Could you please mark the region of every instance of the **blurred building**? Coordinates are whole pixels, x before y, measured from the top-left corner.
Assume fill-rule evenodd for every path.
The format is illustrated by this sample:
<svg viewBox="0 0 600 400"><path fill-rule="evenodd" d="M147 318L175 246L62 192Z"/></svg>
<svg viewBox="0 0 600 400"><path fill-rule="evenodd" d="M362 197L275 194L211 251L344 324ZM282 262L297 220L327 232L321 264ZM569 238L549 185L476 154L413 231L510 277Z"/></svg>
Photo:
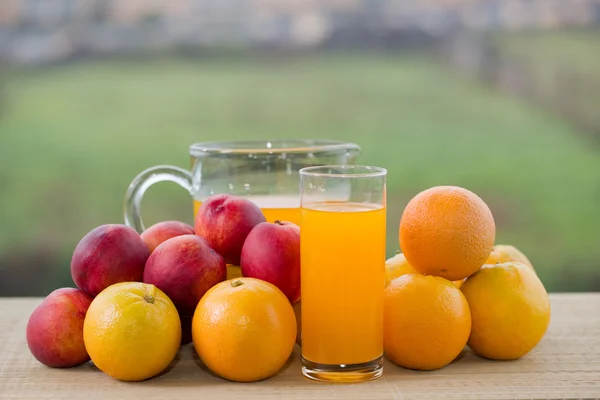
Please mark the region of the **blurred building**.
<svg viewBox="0 0 600 400"><path fill-rule="evenodd" d="M132 52L171 48L240 47L254 46L292 49L321 47L344 47L408 45L412 42L436 39L458 29L501 30L550 29L567 26L584 26L597 23L600 19L600 0L125 0L3 0L0 4L0 60L19 64L32 64L55 61L75 56Z"/></svg>

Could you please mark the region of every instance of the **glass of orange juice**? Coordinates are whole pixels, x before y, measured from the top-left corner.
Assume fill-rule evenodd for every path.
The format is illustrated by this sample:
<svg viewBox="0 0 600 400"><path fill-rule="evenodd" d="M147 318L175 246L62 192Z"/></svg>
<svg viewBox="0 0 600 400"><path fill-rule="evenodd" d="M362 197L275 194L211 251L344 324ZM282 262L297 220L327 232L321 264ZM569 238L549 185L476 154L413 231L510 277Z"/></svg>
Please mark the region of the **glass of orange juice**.
<svg viewBox="0 0 600 400"><path fill-rule="evenodd" d="M354 382L378 379L383 371L383 308L386 231L386 169L376 167L339 165L304 168L300 171L301 183L301 250L302 350L303 374L308 378L321 381Z"/></svg>
<svg viewBox="0 0 600 400"><path fill-rule="evenodd" d="M126 194L124 214L126 224L141 232L145 229L141 216L141 203L147 189L156 183L169 181L179 184L193 197L194 219L203 201L215 194L226 194L244 197L252 201L260 207L268 221L282 220L300 224L299 170L306 167L330 164L353 165L360 152L359 146L351 143L323 140L250 140L248 141L214 142L194 143L189 147L190 169L188 170L174 166L162 165L149 168L138 175L131 183Z"/></svg>

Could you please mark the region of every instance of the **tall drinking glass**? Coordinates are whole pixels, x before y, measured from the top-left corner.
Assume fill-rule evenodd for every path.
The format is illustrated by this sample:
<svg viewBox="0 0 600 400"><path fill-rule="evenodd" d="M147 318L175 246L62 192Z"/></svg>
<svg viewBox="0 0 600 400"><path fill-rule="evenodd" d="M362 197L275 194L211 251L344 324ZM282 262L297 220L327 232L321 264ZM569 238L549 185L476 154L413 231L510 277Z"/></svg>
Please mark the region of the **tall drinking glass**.
<svg viewBox="0 0 600 400"><path fill-rule="evenodd" d="M350 382L373 380L381 376L383 369L383 309L386 232L386 170L382 168L362 166L323 166L300 169L301 183L301 225L302 351L303 373L308 378L325 381Z"/></svg>

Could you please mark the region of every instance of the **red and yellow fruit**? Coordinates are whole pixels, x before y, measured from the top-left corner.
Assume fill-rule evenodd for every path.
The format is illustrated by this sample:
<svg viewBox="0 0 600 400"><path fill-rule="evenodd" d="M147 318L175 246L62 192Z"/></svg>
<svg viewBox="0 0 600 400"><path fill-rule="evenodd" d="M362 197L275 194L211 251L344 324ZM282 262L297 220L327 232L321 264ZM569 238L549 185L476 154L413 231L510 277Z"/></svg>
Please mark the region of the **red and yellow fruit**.
<svg viewBox="0 0 600 400"><path fill-rule="evenodd" d="M93 298L80 289L68 288L62 288L54 291L44 299L40 305L34 310L29 319L26 330L27 343L31 352L37 360L48 366L61 368L77 366L86 362L90 359L84 344L83 333L84 318Z"/></svg>
<svg viewBox="0 0 600 400"><path fill-rule="evenodd" d="M121 282L142 281L144 266L150 254L148 247L135 230L124 225L110 224L100 226L88 233L78 244L74 252L71 263L71 272L73 280L78 287L94 297L110 285Z"/></svg>
<svg viewBox="0 0 600 400"><path fill-rule="evenodd" d="M147 261L143 277L145 283L153 284L166 293L174 303L181 314L186 316L193 315L195 308L202 297L210 288L226 279L227 270L224 260L216 251L211 248L206 240L196 235L183 235L167 240L156 248Z"/></svg>
<svg viewBox="0 0 600 400"><path fill-rule="evenodd" d="M195 233L206 239L211 247L221 254L228 264L240 265L242 248L247 237L255 226L266 221L265 217L259 207L247 199L226 195L215 195L203 202L198 211L195 223Z"/></svg>
<svg viewBox="0 0 600 400"><path fill-rule="evenodd" d="M241 271L243 276L260 279L274 284L287 296L292 304L300 300L300 228L293 223L277 221L273 223L265 222L258 225L250 232L243 247L241 257Z"/></svg>
<svg viewBox="0 0 600 400"><path fill-rule="evenodd" d="M148 245L150 252L153 252L156 247L165 241L174 237L185 235L194 234L194 228L187 224L177 221L164 221L154 225L145 230L141 235L142 240Z"/></svg>

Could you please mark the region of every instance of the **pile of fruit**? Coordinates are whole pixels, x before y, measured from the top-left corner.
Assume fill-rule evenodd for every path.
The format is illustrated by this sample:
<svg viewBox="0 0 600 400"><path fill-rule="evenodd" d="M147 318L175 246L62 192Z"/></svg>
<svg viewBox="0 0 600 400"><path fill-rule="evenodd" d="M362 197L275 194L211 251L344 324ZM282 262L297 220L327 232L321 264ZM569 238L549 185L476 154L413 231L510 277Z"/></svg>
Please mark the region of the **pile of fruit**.
<svg viewBox="0 0 600 400"><path fill-rule="evenodd" d="M41 363L54 367L72 367L91 360L98 368L114 378L127 381L139 381L155 377L169 366L181 346L192 342L203 363L216 374L228 380L246 382L261 380L275 375L290 357L295 343L300 343L300 227L286 222L267 223L261 209L246 199L218 194L205 201L199 209L194 227L175 221L163 222L150 227L142 235L123 225L103 225L91 231L76 245L71 264L72 278L79 289L65 288L52 292L32 313L27 328L27 342L32 353ZM519 358L534 348L546 332L550 318L549 299L529 260L513 246L495 246L495 222L487 205L471 191L457 187L435 187L420 193L409 202L400 221L400 245L404 252L385 262L384 349L390 361L405 368L427 370L442 368L457 358L467 344L475 354L491 359L506 360Z"/></svg>
<svg viewBox="0 0 600 400"><path fill-rule="evenodd" d="M400 223L400 244L404 253L399 254L386 262L386 284L384 306L384 347L388 358L398 365L409 369L428 370L442 368L457 358L466 345L479 356L496 360L513 360L521 357L533 349L544 336L550 321L550 302L546 291L528 259L515 247L507 245L495 245L495 224L491 211L481 198L464 188L443 186L428 189L414 197L405 208Z"/></svg>
<svg viewBox="0 0 600 400"><path fill-rule="evenodd" d="M151 378L165 370L174 359L180 347L192 341L203 363L217 374L229 380L247 382L265 379L277 373L289 358L297 338L297 323L293 304L300 299L300 230L298 226L285 222L268 223L260 209L252 202L238 197L219 195L206 200L198 212L194 227L175 221L158 223L140 234L125 225L103 225L89 232L77 245L71 261L72 278L79 289L65 288L54 291L34 310L27 325L27 342L32 353L41 363L54 367L72 367L91 360L98 368L114 378L126 381L139 381Z"/></svg>

